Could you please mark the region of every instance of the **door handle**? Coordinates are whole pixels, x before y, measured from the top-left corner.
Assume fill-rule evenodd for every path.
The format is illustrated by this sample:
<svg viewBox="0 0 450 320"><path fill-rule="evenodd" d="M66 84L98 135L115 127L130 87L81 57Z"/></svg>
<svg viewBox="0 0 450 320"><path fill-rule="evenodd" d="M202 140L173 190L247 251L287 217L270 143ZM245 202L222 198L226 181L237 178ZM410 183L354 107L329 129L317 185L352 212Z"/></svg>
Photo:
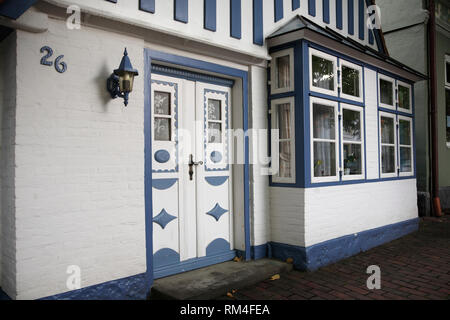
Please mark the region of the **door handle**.
<svg viewBox="0 0 450 320"><path fill-rule="evenodd" d="M188 166L189 164L189 174L191 182L193 179L194 170L193 172L193 166L203 165L203 161L199 161L197 162L193 161L193 155L191 154L190 156Z"/></svg>

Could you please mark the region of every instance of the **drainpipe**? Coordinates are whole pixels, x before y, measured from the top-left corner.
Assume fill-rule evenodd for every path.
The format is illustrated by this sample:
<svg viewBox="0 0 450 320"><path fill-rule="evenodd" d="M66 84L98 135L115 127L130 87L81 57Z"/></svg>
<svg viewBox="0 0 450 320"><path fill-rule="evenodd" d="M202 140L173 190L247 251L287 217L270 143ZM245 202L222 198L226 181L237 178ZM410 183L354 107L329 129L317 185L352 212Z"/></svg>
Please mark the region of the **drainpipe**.
<svg viewBox="0 0 450 320"><path fill-rule="evenodd" d="M436 37L435 4L434 0L429 0L429 8L428 8L430 16L428 29L429 35L429 63L430 85L430 105L431 127L431 154L432 152L431 161L432 189L431 188L433 203L433 210L436 217L442 216L439 194L439 171L438 167L439 163L438 156L438 139L437 116L437 91L436 58Z"/></svg>

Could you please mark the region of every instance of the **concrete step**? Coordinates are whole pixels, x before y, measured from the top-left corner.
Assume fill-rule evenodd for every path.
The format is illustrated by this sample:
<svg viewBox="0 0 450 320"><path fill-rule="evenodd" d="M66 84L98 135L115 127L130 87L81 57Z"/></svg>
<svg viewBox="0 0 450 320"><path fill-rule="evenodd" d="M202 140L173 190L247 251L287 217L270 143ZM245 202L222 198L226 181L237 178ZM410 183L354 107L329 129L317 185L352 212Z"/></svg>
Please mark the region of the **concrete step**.
<svg viewBox="0 0 450 320"><path fill-rule="evenodd" d="M238 262L230 261L191 271L155 280L154 284L151 290L150 299L193 300L210 300L222 296L233 289L240 289L252 285L269 278L274 275L288 272L292 270L292 265L280 261L269 259L261 259L244 262Z"/></svg>

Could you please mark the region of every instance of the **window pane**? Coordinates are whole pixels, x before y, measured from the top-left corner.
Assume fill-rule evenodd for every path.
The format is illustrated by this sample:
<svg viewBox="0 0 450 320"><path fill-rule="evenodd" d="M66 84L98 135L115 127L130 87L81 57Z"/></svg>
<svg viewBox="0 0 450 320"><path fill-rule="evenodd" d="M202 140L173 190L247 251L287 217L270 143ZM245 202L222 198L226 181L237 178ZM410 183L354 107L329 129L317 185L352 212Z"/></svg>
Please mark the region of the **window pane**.
<svg viewBox="0 0 450 320"><path fill-rule="evenodd" d="M360 112L358 111L343 109L343 139L347 141L361 141L361 121Z"/></svg>
<svg viewBox="0 0 450 320"><path fill-rule="evenodd" d="M446 89L446 116L447 134L447 142L450 142L450 89Z"/></svg>
<svg viewBox="0 0 450 320"><path fill-rule="evenodd" d="M380 79L380 97L381 103L393 106L394 105L393 100L393 84L391 81L383 80L385 79Z"/></svg>
<svg viewBox="0 0 450 320"><path fill-rule="evenodd" d="M155 114L166 115L170 115L170 93L165 92L155 91L154 94L154 112Z"/></svg>
<svg viewBox="0 0 450 320"><path fill-rule="evenodd" d="M290 85L290 59L289 55L288 55L276 58L277 72L277 80L278 88L288 88Z"/></svg>
<svg viewBox="0 0 450 320"><path fill-rule="evenodd" d="M396 166L395 163L395 147L391 146L382 146L382 173L395 173Z"/></svg>
<svg viewBox="0 0 450 320"><path fill-rule="evenodd" d="M291 142L289 141L279 142L279 169L278 176L281 177L288 178L292 177L291 164Z"/></svg>
<svg viewBox="0 0 450 320"><path fill-rule="evenodd" d="M211 120L221 120L221 100L209 99L208 100L208 119Z"/></svg>
<svg viewBox="0 0 450 320"><path fill-rule="evenodd" d="M408 87L403 86L399 85L398 87L398 91L399 107L405 109L410 110L410 88Z"/></svg>
<svg viewBox="0 0 450 320"><path fill-rule="evenodd" d="M361 149L361 145L357 144L344 144L344 150L343 148L344 156L344 175L361 175L362 173L362 168Z"/></svg>
<svg viewBox="0 0 450 320"><path fill-rule="evenodd" d="M446 62L446 82L449 83L450 83L450 62Z"/></svg>
<svg viewBox="0 0 450 320"><path fill-rule="evenodd" d="M282 139L289 139L290 137L290 105L291 104L287 103L285 104L281 104L277 105L278 114L278 118L279 138Z"/></svg>
<svg viewBox="0 0 450 320"><path fill-rule="evenodd" d="M394 144L395 142L394 127L394 119L389 117L381 117L381 137L382 143L390 144Z"/></svg>
<svg viewBox="0 0 450 320"><path fill-rule="evenodd" d="M342 90L344 94L351 95L356 97L360 97L360 78L359 71L355 69L343 65L342 68Z"/></svg>
<svg viewBox="0 0 450 320"><path fill-rule="evenodd" d="M171 139L171 119L165 118L156 118L155 116L154 123L154 139L160 141L170 141Z"/></svg>
<svg viewBox="0 0 450 320"><path fill-rule="evenodd" d="M209 122L208 125L208 142L211 143L221 143L222 139L222 125L219 123L213 123Z"/></svg>
<svg viewBox="0 0 450 320"><path fill-rule="evenodd" d="M335 140L335 114L334 107L325 105L318 104L314 103L313 106L313 134L314 138L326 139L330 139Z"/></svg>
<svg viewBox="0 0 450 320"><path fill-rule="evenodd" d="M313 86L321 88L330 90L334 90L334 65L333 61L328 60L312 55L312 72Z"/></svg>
<svg viewBox="0 0 450 320"><path fill-rule="evenodd" d="M411 151L411 147L400 147L400 168L401 172L412 172L412 166Z"/></svg>
<svg viewBox="0 0 450 320"><path fill-rule="evenodd" d="M314 176L319 177L336 176L336 156L335 143L329 142L314 142Z"/></svg>
<svg viewBox="0 0 450 320"><path fill-rule="evenodd" d="M410 121L400 119L399 122L400 145L411 145L411 130Z"/></svg>

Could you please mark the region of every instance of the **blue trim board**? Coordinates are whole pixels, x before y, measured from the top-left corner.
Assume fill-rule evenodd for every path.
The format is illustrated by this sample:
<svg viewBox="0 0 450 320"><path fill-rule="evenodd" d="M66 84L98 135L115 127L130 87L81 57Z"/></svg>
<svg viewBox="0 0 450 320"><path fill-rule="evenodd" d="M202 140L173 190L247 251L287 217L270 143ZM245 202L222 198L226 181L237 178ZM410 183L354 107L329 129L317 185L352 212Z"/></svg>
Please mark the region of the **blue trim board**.
<svg viewBox="0 0 450 320"><path fill-rule="evenodd" d="M300 8L300 0L292 0L292 11L293 11Z"/></svg>
<svg viewBox="0 0 450 320"><path fill-rule="evenodd" d="M365 7L364 0L359 0L358 3L358 15L359 33L359 38L360 40L364 40L365 22Z"/></svg>
<svg viewBox="0 0 450 320"><path fill-rule="evenodd" d="M166 266L155 269L154 274L155 279L161 278L167 276L180 273L185 272L204 267L214 264L220 263L232 260L236 255L235 249L230 251L226 252L215 255L192 259Z"/></svg>
<svg viewBox="0 0 450 320"><path fill-rule="evenodd" d="M147 286L147 277L145 273L136 275L91 286L47 297L38 300L145 300L149 292L149 288Z"/></svg>
<svg viewBox="0 0 450 320"><path fill-rule="evenodd" d="M283 17L283 0L274 0L274 21L276 22L282 19Z"/></svg>
<svg viewBox="0 0 450 320"><path fill-rule="evenodd" d="M342 30L343 28L343 12L342 1L344 0L336 0L336 28Z"/></svg>
<svg viewBox="0 0 450 320"><path fill-rule="evenodd" d="M354 0L347 0L347 10L348 30L348 34L353 35L354 35Z"/></svg>
<svg viewBox="0 0 450 320"><path fill-rule="evenodd" d="M151 104L152 106L151 97L151 87L147 84L144 88L144 155L145 159L144 170L144 179L145 211L145 232L146 254L146 273L147 292L149 292L153 283L153 240L152 242L153 234L153 215L152 170L152 146L151 142L152 136ZM151 68L152 62L151 57L144 48L144 71L145 83L151 84Z"/></svg>
<svg viewBox="0 0 450 320"><path fill-rule="evenodd" d="M155 13L155 0L139 0L139 10L151 13Z"/></svg>
<svg viewBox="0 0 450 320"><path fill-rule="evenodd" d="M254 44L262 46L264 42L263 25L263 0L253 0L253 42Z"/></svg>
<svg viewBox="0 0 450 320"><path fill-rule="evenodd" d="M309 15L310 15L314 17L316 16L316 0L308 0L308 11Z"/></svg>
<svg viewBox="0 0 450 320"><path fill-rule="evenodd" d="M298 246L274 242L268 243L268 250L269 256L284 261L288 258L293 258L295 269L312 271L335 262L368 250L375 247L402 237L418 230L419 218L414 219L392 224L329 240L307 247Z"/></svg>
<svg viewBox="0 0 450 320"><path fill-rule="evenodd" d="M204 0L204 29L206 29L212 31L216 31L216 25L217 5L216 0Z"/></svg>
<svg viewBox="0 0 450 320"><path fill-rule="evenodd" d="M188 23L188 0L174 0L174 20L185 23Z"/></svg>
<svg viewBox="0 0 450 320"><path fill-rule="evenodd" d="M241 31L242 15L242 11L241 0L230 0L230 36L237 39L241 39Z"/></svg>
<svg viewBox="0 0 450 320"><path fill-rule="evenodd" d="M330 23L330 5L329 0L323 0L323 4L322 8L323 10L323 22L328 23L326 24Z"/></svg>
<svg viewBox="0 0 450 320"><path fill-rule="evenodd" d="M36 0L12 0L8 1L3 1L0 5L0 16L4 16L5 17L16 20L17 19L24 13L34 4L38 1Z"/></svg>
<svg viewBox="0 0 450 320"><path fill-rule="evenodd" d="M149 49L145 49L146 75L146 83L151 83L151 63L154 61L176 65L180 67L185 67L202 71L210 72L228 77L237 78L242 85L242 106L243 118L242 129L247 133L249 120L248 93L248 72L233 68L199 60L166 53ZM152 201L151 188L152 190L151 167L152 152L151 145L151 125L150 117L151 113L150 88L146 85L145 92L145 144L146 148L145 157L146 161L145 165L146 171L150 171L148 175L146 174L145 182L146 198L146 222L147 266L152 266L153 251L152 246L152 231L151 227L152 223ZM245 134L244 141L244 151L245 157L244 170L244 225L245 255L246 261L250 259L251 250L250 239L250 215L249 154L249 137Z"/></svg>
<svg viewBox="0 0 450 320"><path fill-rule="evenodd" d="M12 300L2 289L0 286L0 301L7 301Z"/></svg>

